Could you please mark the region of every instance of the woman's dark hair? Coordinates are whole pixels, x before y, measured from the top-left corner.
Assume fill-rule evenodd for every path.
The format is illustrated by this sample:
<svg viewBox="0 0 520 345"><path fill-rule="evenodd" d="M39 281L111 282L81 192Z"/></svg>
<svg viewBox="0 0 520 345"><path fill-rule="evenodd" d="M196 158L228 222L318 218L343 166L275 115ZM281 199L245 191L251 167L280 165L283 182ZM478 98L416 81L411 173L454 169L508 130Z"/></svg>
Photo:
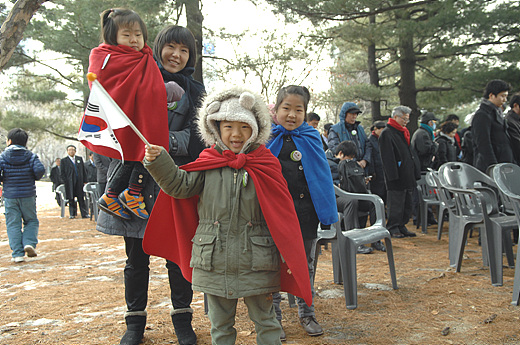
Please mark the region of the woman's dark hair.
<svg viewBox="0 0 520 345"><path fill-rule="evenodd" d="M153 53L154 59L159 62L162 62L161 55L162 50L165 45L172 42L185 45L189 51L189 57L185 67L195 67L197 59L196 41L191 31L185 27L174 25L169 25L161 30L157 35L154 42Z"/></svg>
<svg viewBox="0 0 520 345"><path fill-rule="evenodd" d="M452 132L458 128L457 124L453 122L444 122L440 127L441 132L448 134Z"/></svg>
<svg viewBox="0 0 520 345"><path fill-rule="evenodd" d="M285 87L282 87L278 93L276 102L274 108L275 113L282 102L287 96L292 94L301 96L303 100L305 114L307 111L308 104L310 100L310 93L307 88L303 86L290 85Z"/></svg>
<svg viewBox="0 0 520 345"><path fill-rule="evenodd" d="M107 9L101 13L101 38L102 42L112 45L118 45L117 40L117 33L120 28L130 27L133 23L138 23L141 29L145 44L147 41L147 29L145 24L136 12L128 9L120 8L115 8L113 9Z"/></svg>

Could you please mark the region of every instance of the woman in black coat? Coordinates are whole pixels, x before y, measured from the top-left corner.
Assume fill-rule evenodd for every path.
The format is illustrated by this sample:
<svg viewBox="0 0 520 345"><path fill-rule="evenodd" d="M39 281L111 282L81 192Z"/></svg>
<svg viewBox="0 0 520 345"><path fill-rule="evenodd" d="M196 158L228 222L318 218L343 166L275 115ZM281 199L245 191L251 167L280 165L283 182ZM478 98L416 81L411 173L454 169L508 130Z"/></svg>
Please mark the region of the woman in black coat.
<svg viewBox="0 0 520 345"><path fill-rule="evenodd" d="M435 141L439 145L437 153L435 157L433 165L434 169L438 169L441 165L447 162L452 162L457 161L457 147L455 141L455 136L457 132L457 125L452 122L446 122L440 127L440 132Z"/></svg>

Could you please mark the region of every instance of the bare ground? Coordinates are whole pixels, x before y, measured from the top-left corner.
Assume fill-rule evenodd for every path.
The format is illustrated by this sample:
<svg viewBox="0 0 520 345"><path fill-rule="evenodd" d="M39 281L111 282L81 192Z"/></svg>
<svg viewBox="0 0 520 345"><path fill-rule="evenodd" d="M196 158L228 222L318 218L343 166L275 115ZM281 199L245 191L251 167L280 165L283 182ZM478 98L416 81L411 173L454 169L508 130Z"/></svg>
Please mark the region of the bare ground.
<svg viewBox="0 0 520 345"><path fill-rule="evenodd" d="M476 236L468 240L461 273L456 273L449 267L447 233L438 242L435 227L430 227L428 235L420 234L416 238L394 239L393 243L399 290L392 290L385 253L378 252L368 255L358 255L358 309L346 310L342 286L333 284L330 248L323 251L319 258L316 283L318 295L315 301L317 317L326 332L322 337L309 338L299 325L296 308L289 308L286 299L282 304L288 344L520 344L519 324L520 308L511 305L514 269L504 268L504 286L495 288L490 284L489 270L482 266L481 252ZM117 344L125 329L123 314L125 310L123 279L125 257L123 241L120 237L103 235L95 230L95 223L87 219L60 219L58 207L39 211L40 225L38 256L20 264L11 263L11 252L8 245L4 217L0 218L0 345L33 344ZM177 344L169 314L169 288L163 259L152 257L147 328L143 345L160 344ZM203 295L195 292L194 301L194 327L199 339L198 344L211 344L208 319L203 312ZM254 326L247 316L245 305L240 301L236 325L238 332L237 344L255 344Z"/></svg>

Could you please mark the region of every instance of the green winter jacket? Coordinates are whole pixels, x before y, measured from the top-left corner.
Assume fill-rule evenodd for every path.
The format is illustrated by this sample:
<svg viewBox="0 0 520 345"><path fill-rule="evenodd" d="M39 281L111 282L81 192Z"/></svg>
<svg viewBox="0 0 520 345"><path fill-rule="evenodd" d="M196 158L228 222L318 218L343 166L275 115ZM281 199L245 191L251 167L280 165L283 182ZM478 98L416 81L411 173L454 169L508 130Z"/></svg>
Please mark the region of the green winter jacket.
<svg viewBox="0 0 520 345"><path fill-rule="evenodd" d="M232 299L280 291L279 254L263 216L252 180L244 177L245 169L237 170L227 167L204 171L187 172L177 167L164 150L159 157L151 163L145 161L145 165L164 192L176 198L188 198L199 194L198 210L199 222L193 241L192 257L190 265L193 269L192 285L194 290Z"/></svg>

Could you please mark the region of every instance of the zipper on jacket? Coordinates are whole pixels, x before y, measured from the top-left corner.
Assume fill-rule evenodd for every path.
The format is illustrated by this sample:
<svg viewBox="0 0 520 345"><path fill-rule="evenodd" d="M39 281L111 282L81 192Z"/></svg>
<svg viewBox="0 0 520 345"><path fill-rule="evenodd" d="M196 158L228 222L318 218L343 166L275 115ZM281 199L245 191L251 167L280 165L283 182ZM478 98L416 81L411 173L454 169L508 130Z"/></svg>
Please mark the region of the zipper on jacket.
<svg viewBox="0 0 520 345"><path fill-rule="evenodd" d="M236 185L237 182L238 170L235 169L234 172L234 184Z"/></svg>

